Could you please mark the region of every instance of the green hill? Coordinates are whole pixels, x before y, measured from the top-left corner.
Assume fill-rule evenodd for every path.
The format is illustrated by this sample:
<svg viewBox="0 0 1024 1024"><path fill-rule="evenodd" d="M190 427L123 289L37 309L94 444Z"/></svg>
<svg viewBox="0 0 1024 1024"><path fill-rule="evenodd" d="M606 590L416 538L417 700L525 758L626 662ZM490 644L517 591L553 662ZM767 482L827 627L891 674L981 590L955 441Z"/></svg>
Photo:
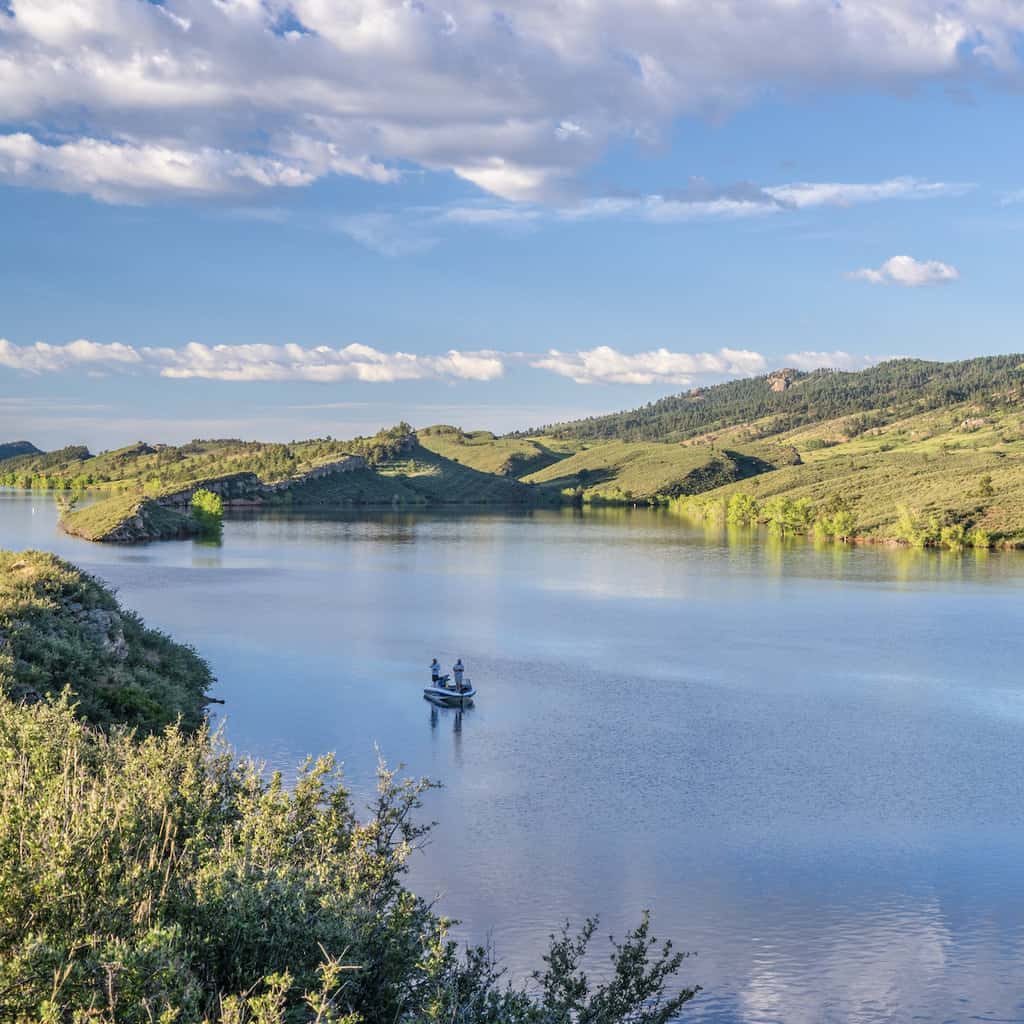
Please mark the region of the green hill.
<svg viewBox="0 0 1024 1024"><path fill-rule="evenodd" d="M739 462L725 453L715 451L707 447L684 447L675 445L611 441L582 447L579 451L525 477L527 481L564 495L578 495L584 501L647 501L697 492L738 479L743 475Z"/></svg>
<svg viewBox="0 0 1024 1024"><path fill-rule="evenodd" d="M690 514L727 519L727 503L739 494L757 509L754 520L791 532L823 530L839 508L858 538L956 546L966 542L1024 545L1024 355L1005 355L948 363L897 359L861 372L785 370L677 395L631 411L560 424L514 438L588 449L556 467L566 474L587 459L603 459L605 466L595 470L624 491L627 472L612 456L615 445L670 450L680 445L699 459L708 459L711 450L744 463L746 471L724 481L710 471L693 479L703 497L675 503ZM636 456L639 465L668 466L670 457ZM665 495L665 484L656 473L646 472L647 483ZM676 494L695 494L694 487L683 487Z"/></svg>
<svg viewBox="0 0 1024 1024"><path fill-rule="evenodd" d="M785 369L765 376L737 380L668 397L633 410L550 426L526 433L576 441L603 439L676 441L739 426L748 426L751 439L779 434L806 425L852 414L875 413L881 419L894 419L964 403L1019 400L1024 382L1024 355L1015 354L944 363L912 359L892 360L859 372L820 370L808 373Z"/></svg>
<svg viewBox="0 0 1024 1024"><path fill-rule="evenodd" d="M414 433L408 423L344 442L330 437L275 445L224 439L174 446L139 444L94 456L82 447L13 457L0 465L0 483L103 491L111 498L68 516L67 525L82 536L123 540L125 518L142 518L145 536L180 535L181 521L148 503L198 482L249 473L256 490L232 498L305 507L416 506L551 503L674 503L689 514L725 516L724 504L740 493L758 506L757 521L778 524L785 504L801 503L801 513L790 515L785 530L809 530L842 509L842 523L860 538L936 543L970 533L977 543L1024 544L1024 356L1006 355L949 363L897 359L860 372L782 370L666 398L635 410L504 436L439 424ZM346 459L349 471L334 471ZM708 500L682 502L700 494Z"/></svg>
<svg viewBox="0 0 1024 1024"><path fill-rule="evenodd" d="M544 439L509 437L500 438L487 431L466 432L457 427L444 425L429 427L418 431L418 438L421 445L437 454L480 471L507 477L520 478L538 471L574 453L572 446L550 444Z"/></svg>
<svg viewBox="0 0 1024 1024"><path fill-rule="evenodd" d="M208 666L194 651L145 626L137 615L120 607L112 593L100 582L51 554L30 551L21 553L0 550L0 691L7 698L30 703L70 688L80 714L95 724L125 723L146 732L157 730L181 717L187 728L200 724L212 678Z"/></svg>
<svg viewBox="0 0 1024 1024"><path fill-rule="evenodd" d="M432 504L521 504L533 500L530 488L511 476L484 471L438 453L423 445L417 439L399 454L378 463L376 471L387 480L398 483L420 496L426 502Z"/></svg>

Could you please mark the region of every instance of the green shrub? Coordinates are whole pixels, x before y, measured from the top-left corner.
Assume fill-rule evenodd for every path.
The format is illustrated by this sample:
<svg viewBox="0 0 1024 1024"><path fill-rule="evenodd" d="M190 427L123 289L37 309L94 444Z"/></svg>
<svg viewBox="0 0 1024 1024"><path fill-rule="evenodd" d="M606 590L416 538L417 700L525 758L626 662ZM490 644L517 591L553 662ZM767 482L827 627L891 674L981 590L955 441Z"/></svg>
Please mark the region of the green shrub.
<svg viewBox="0 0 1024 1024"><path fill-rule="evenodd" d="M216 735L172 729L140 740L122 728L100 733L77 718L66 699L23 707L0 697L0 1019L18 1024L199 1024L296 1024L313 1021L376 1024L568 1024L572 1022L666 1024L694 994L693 988L668 993L683 957L650 938L647 918L612 953L611 975L602 984L591 984L580 968L596 923L588 921L580 935L555 935L533 992L503 986L494 960L484 948L460 954L447 933L448 924L402 884L408 860L430 831L414 818L429 782L400 781L382 766L369 819L359 820L330 756L305 764L292 788L236 757Z"/></svg>
<svg viewBox="0 0 1024 1024"><path fill-rule="evenodd" d="M832 514L829 520L829 531L830 535L840 540L847 540L856 535L856 519L853 512L848 509L839 509Z"/></svg>
<svg viewBox="0 0 1024 1024"><path fill-rule="evenodd" d="M726 516L726 520L730 525L741 526L757 525L760 511L757 501L750 495L743 492L737 492L729 499Z"/></svg>
<svg viewBox="0 0 1024 1024"><path fill-rule="evenodd" d="M988 531L979 527L975 527L967 534L967 542L973 549L981 549L988 550L992 545L992 538Z"/></svg>
<svg viewBox="0 0 1024 1024"><path fill-rule="evenodd" d="M941 540L941 523L938 516L933 514L926 518L921 517L903 504L897 506L897 521L895 529L896 538L905 542L914 547L922 548L937 545Z"/></svg>
<svg viewBox="0 0 1024 1024"><path fill-rule="evenodd" d="M940 542L942 546L954 551L962 551L964 547L966 531L964 525L957 523L943 526L940 533Z"/></svg>
<svg viewBox="0 0 1024 1024"><path fill-rule="evenodd" d="M193 495L191 502L191 510L199 535L205 537L219 537L222 531L224 507L222 499L220 495L205 489L199 489Z"/></svg>

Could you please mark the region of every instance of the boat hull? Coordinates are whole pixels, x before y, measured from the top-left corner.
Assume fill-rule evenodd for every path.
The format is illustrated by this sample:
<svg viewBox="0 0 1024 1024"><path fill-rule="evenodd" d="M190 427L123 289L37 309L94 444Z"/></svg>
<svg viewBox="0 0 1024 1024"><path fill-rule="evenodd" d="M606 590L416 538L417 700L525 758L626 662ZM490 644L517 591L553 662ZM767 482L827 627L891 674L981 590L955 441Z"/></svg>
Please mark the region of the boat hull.
<svg viewBox="0 0 1024 1024"><path fill-rule="evenodd" d="M428 687L423 690L424 698L434 703L445 706L465 706L471 703L477 691L471 686L461 692L441 687Z"/></svg>

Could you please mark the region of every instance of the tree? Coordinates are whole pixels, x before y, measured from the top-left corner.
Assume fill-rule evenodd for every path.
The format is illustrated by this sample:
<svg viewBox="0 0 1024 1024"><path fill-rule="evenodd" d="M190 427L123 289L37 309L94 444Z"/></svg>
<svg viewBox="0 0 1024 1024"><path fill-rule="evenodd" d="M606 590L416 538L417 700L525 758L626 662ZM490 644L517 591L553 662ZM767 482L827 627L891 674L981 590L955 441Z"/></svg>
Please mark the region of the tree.
<svg viewBox="0 0 1024 1024"><path fill-rule="evenodd" d="M736 492L730 497L725 517L729 525L742 526L757 525L759 514L759 507L757 502L751 495L741 492Z"/></svg>
<svg viewBox="0 0 1024 1024"><path fill-rule="evenodd" d="M210 538L217 538L221 537L224 507L223 501L220 495L205 489L199 489L193 495L191 503L191 514L200 536Z"/></svg>
<svg viewBox="0 0 1024 1024"><path fill-rule="evenodd" d="M962 524L956 523L943 526L940 533L940 541L943 546L953 551L962 551L965 543L965 528Z"/></svg>

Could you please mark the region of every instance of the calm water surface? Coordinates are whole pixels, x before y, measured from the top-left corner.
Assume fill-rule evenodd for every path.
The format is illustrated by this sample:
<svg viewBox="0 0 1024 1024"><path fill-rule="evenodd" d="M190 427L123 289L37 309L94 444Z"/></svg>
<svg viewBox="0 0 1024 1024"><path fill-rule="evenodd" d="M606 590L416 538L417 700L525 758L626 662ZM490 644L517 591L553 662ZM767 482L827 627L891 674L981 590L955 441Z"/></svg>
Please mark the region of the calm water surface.
<svg viewBox="0 0 1024 1024"><path fill-rule="evenodd" d="M90 545L56 533L54 507L45 497L0 493L0 545L55 550L110 582L151 623L195 644L212 662L234 745L286 770L314 751L337 749L358 792L370 787L377 753L446 783L426 808L442 825L414 870L414 886L464 923L460 935L491 940L517 976L529 972L558 922L600 912L603 932L620 933L650 906L657 933L698 954L685 965L685 979L706 987L685 1019L704 1022L1024 1021L1024 694L1021 632L1024 556L919 553L764 543L695 530L657 512L545 513L464 517L411 514L259 517L229 521L221 548L184 542L125 548ZM447 664L461 655L480 691L478 707L463 714L432 710L419 695L433 654Z"/></svg>

